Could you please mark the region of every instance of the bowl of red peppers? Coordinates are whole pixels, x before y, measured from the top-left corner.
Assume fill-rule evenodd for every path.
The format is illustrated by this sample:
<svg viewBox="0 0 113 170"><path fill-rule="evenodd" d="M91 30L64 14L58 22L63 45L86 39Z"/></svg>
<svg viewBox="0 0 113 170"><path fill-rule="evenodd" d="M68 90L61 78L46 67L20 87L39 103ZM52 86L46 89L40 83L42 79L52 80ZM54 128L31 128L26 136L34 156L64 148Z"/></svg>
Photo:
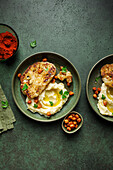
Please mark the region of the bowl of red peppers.
<svg viewBox="0 0 113 170"><path fill-rule="evenodd" d="M9 26L5 24L1 24L0 22L0 62L1 62L5 61L15 56L18 50L19 44L19 39L17 33Z"/></svg>

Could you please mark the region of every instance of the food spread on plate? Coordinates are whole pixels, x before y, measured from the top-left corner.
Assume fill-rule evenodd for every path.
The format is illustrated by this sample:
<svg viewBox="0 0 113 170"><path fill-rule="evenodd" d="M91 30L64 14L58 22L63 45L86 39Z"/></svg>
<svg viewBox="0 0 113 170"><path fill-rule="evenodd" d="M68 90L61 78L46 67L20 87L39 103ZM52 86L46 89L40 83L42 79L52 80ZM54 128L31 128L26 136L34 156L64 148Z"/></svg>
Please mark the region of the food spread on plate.
<svg viewBox="0 0 113 170"><path fill-rule="evenodd" d="M68 92L63 83L64 82L59 83L55 83L56 79L60 79L62 82L65 78L69 87L72 82L72 75L70 71L68 71L66 67L61 66L60 69L60 74L59 72L57 76L56 73L56 69L55 65L49 62L48 62L46 58L44 58L42 62L37 62L29 66L22 75L19 72L18 77L20 78L20 82L21 82L20 88L23 94L27 96L26 99L26 103L27 107L30 111L34 113L37 112L42 115L49 117L60 111L65 103L66 103L69 97L70 96L74 95L74 92L70 91Z"/></svg>
<svg viewBox="0 0 113 170"><path fill-rule="evenodd" d="M113 64L108 64L104 65L101 69L101 75L103 82L101 88L102 89L98 88L99 90L100 93L98 93L100 94L96 93L97 90L93 88L94 92L95 91L95 95L94 93L93 97L98 99L98 101L97 106L99 110L102 115L111 116L113 116ZM98 94L98 98L96 95Z"/></svg>

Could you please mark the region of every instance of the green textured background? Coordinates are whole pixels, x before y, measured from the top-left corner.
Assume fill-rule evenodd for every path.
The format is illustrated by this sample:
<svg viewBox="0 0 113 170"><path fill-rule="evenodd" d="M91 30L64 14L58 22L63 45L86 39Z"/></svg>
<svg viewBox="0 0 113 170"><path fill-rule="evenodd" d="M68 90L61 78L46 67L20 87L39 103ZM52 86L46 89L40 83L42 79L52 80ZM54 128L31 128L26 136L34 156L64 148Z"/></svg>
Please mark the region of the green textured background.
<svg viewBox="0 0 113 170"><path fill-rule="evenodd" d="M113 123L105 121L96 114L91 108L86 98L85 85L88 74L91 68L98 60L107 55L113 53L113 1L111 0L58 0L0 0L0 23L5 23L12 27L18 34L20 42L19 50L17 56L12 60L7 63L0 63L0 84L1 84L14 113L16 118L15 128L5 133L0 136L0 169L21 170L29 170L34 169L44 170L48 169L52 170L57 169L68 170L73 169L94 170L92 169L106 170L113 169ZM59 53L69 59L76 67L81 77L82 89L81 97L78 104L75 109L77 111L81 113L84 119L83 127L76 133L72 135L68 135L63 132L61 128L62 119L53 123L44 123L33 121L20 112L14 103L11 92L11 82L14 71L20 62L31 54L42 51L53 51ZM32 40L37 40L37 47L33 49L29 45Z"/></svg>

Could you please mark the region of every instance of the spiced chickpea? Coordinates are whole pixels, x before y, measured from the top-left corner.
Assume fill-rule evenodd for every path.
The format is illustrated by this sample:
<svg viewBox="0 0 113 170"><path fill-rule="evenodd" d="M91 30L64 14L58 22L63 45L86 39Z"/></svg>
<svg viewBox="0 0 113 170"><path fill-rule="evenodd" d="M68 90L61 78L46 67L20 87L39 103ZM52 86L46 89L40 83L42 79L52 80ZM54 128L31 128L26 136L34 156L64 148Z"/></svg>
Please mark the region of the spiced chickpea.
<svg viewBox="0 0 113 170"><path fill-rule="evenodd" d="M96 100L97 97L97 94L93 94L93 96Z"/></svg>
<svg viewBox="0 0 113 170"><path fill-rule="evenodd" d="M53 78L52 83L55 83L55 79L54 80Z"/></svg>
<svg viewBox="0 0 113 170"><path fill-rule="evenodd" d="M79 115L77 114L74 116L77 118L79 118Z"/></svg>
<svg viewBox="0 0 113 170"><path fill-rule="evenodd" d="M66 119L64 121L66 124L70 122L68 121L70 120Z"/></svg>
<svg viewBox="0 0 113 170"><path fill-rule="evenodd" d="M70 86L70 83L67 83L67 86Z"/></svg>
<svg viewBox="0 0 113 170"><path fill-rule="evenodd" d="M66 128L68 129L66 130L71 131L71 128L69 127Z"/></svg>
<svg viewBox="0 0 113 170"><path fill-rule="evenodd" d="M31 104L31 100L30 100L26 103Z"/></svg>
<svg viewBox="0 0 113 170"><path fill-rule="evenodd" d="M72 119L74 117L71 115L67 118Z"/></svg>
<svg viewBox="0 0 113 170"><path fill-rule="evenodd" d="M58 79L58 76L53 77L56 79Z"/></svg>
<svg viewBox="0 0 113 170"><path fill-rule="evenodd" d="M81 122L81 118L78 118L77 121L79 124Z"/></svg>
<svg viewBox="0 0 113 170"><path fill-rule="evenodd" d="M107 105L107 101L105 100L103 100L104 107L105 106Z"/></svg>
<svg viewBox="0 0 113 170"><path fill-rule="evenodd" d="M21 77L21 73L19 73L18 75L19 79Z"/></svg>
<svg viewBox="0 0 113 170"><path fill-rule="evenodd" d="M41 108L43 106L40 104L38 104L38 108Z"/></svg>
<svg viewBox="0 0 113 170"><path fill-rule="evenodd" d="M72 117L72 120L75 121L76 119L76 117Z"/></svg>
<svg viewBox="0 0 113 170"><path fill-rule="evenodd" d="M37 103L38 103L38 99L34 99L34 102Z"/></svg>
<svg viewBox="0 0 113 170"><path fill-rule="evenodd" d="M60 66L60 70L62 70L63 66Z"/></svg>
<svg viewBox="0 0 113 170"><path fill-rule="evenodd" d="M74 92L70 91L69 94L70 96L74 95Z"/></svg>
<svg viewBox="0 0 113 170"><path fill-rule="evenodd" d="M74 123L70 124L70 128L72 129L76 126L73 124Z"/></svg>
<svg viewBox="0 0 113 170"><path fill-rule="evenodd" d="M45 58L44 57L43 62L46 62L47 60L47 58Z"/></svg>
<svg viewBox="0 0 113 170"><path fill-rule="evenodd" d="M93 90L96 91L96 87L93 87Z"/></svg>
<svg viewBox="0 0 113 170"><path fill-rule="evenodd" d="M68 125L64 124L64 127L67 128L67 126Z"/></svg>
<svg viewBox="0 0 113 170"><path fill-rule="evenodd" d="M79 126L76 124L75 127L76 128Z"/></svg>
<svg viewBox="0 0 113 170"><path fill-rule="evenodd" d="M76 121L73 122L75 126L77 123Z"/></svg>
<svg viewBox="0 0 113 170"><path fill-rule="evenodd" d="M47 112L47 116L51 116L51 113L49 112Z"/></svg>

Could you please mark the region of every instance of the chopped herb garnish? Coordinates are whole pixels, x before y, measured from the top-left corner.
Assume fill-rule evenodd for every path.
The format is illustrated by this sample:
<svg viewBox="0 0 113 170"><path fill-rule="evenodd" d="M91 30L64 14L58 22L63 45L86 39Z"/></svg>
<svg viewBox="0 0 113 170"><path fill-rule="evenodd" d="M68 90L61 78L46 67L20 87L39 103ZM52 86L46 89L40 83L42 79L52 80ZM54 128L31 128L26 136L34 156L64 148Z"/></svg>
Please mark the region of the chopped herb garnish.
<svg viewBox="0 0 113 170"><path fill-rule="evenodd" d="M37 104L34 104L34 108L37 108L38 107Z"/></svg>
<svg viewBox="0 0 113 170"><path fill-rule="evenodd" d="M113 113L112 114L113 116Z"/></svg>
<svg viewBox="0 0 113 170"><path fill-rule="evenodd" d="M2 108L7 108L8 106L8 101L4 102L5 101L1 101L2 105Z"/></svg>
<svg viewBox="0 0 113 170"><path fill-rule="evenodd" d="M50 105L53 106L53 102L51 101L49 101Z"/></svg>
<svg viewBox="0 0 113 170"><path fill-rule="evenodd" d="M98 80L102 77L100 76L98 77L96 77L95 81L98 82Z"/></svg>
<svg viewBox="0 0 113 170"><path fill-rule="evenodd" d="M63 90L62 89L59 93L61 96L63 94Z"/></svg>
<svg viewBox="0 0 113 170"><path fill-rule="evenodd" d="M70 92L66 91L65 90L64 95L68 95L69 93Z"/></svg>
<svg viewBox="0 0 113 170"><path fill-rule="evenodd" d="M106 97L102 94L101 100L102 98L104 100Z"/></svg>
<svg viewBox="0 0 113 170"><path fill-rule="evenodd" d="M64 94L62 89L59 93L61 96L62 94L62 99L65 99L67 97L65 96L69 94L69 92L67 91L64 92Z"/></svg>
<svg viewBox="0 0 113 170"><path fill-rule="evenodd" d="M62 68L62 73L66 73L67 72L67 68L65 67Z"/></svg>
<svg viewBox="0 0 113 170"><path fill-rule="evenodd" d="M62 97L62 99L66 98L66 95L63 94Z"/></svg>
<svg viewBox="0 0 113 170"><path fill-rule="evenodd" d="M25 83L22 90L24 91L24 90L28 89L27 83L26 85Z"/></svg>
<svg viewBox="0 0 113 170"><path fill-rule="evenodd" d="M31 41L30 45L32 48L36 47L36 40L32 42Z"/></svg>
<svg viewBox="0 0 113 170"><path fill-rule="evenodd" d="M48 71L48 68L46 68L45 71Z"/></svg>

